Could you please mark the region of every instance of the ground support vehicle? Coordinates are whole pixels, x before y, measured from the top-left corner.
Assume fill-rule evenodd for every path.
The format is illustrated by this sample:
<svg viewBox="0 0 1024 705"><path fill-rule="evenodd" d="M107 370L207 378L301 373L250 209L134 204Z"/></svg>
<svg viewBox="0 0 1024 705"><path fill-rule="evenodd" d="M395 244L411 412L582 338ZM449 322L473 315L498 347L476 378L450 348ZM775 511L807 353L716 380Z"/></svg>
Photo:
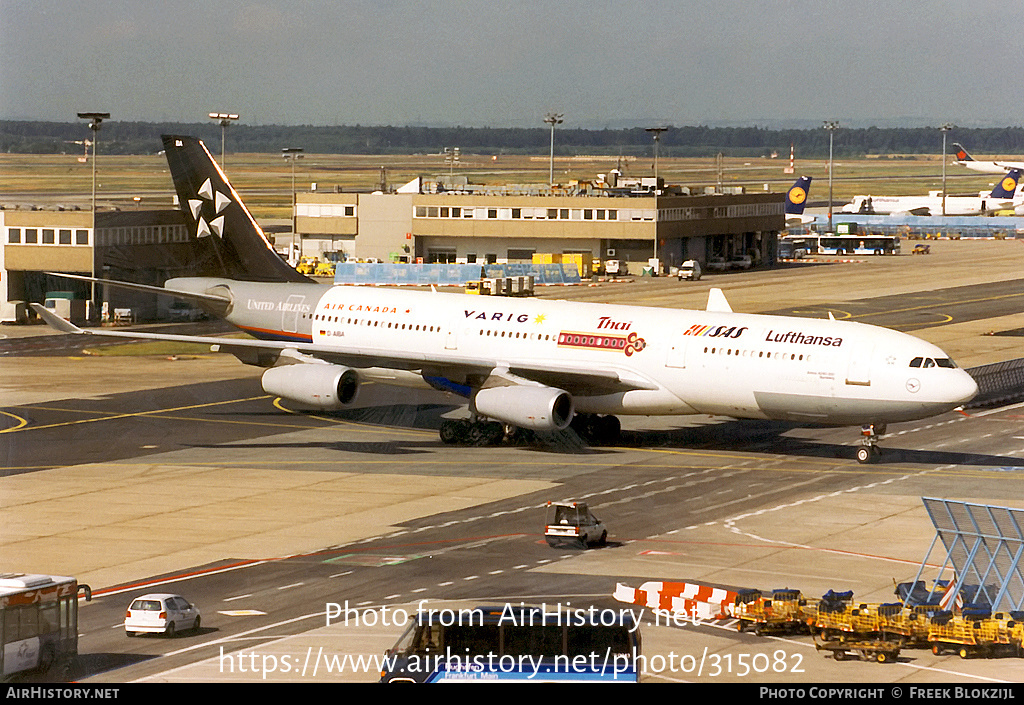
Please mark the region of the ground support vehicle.
<svg viewBox="0 0 1024 705"><path fill-rule="evenodd" d="M545 531L545 538L548 545L554 547L568 545L585 549L591 545L605 545L607 538L607 531L603 523L591 513L587 504L580 502L565 503L555 502L547 502L547 519Z"/></svg>
<svg viewBox="0 0 1024 705"><path fill-rule="evenodd" d="M916 255L919 254L930 254L930 245L922 244L916 244L910 253Z"/></svg>
<svg viewBox="0 0 1024 705"><path fill-rule="evenodd" d="M751 629L759 636L766 633L779 633L806 632L807 626L804 611L806 601L798 590L780 589L772 592L769 597L756 590L741 591L737 597L733 614L738 620L737 628L741 632Z"/></svg>
<svg viewBox="0 0 1024 705"><path fill-rule="evenodd" d="M929 646L928 637L930 625L930 617L934 612L936 607L927 605L921 605L913 607L905 607L900 603L887 603L877 606L879 630L883 639L897 637L904 642L904 646Z"/></svg>
<svg viewBox="0 0 1024 705"><path fill-rule="evenodd" d="M850 591L839 593L829 590L819 603L816 611L813 615L813 632L819 635L823 641L830 641L839 636L854 638L857 634L854 625L854 612L856 608L852 603L853 593Z"/></svg>
<svg viewBox="0 0 1024 705"><path fill-rule="evenodd" d="M313 275L319 262L319 257L302 257L295 268L298 273L305 275Z"/></svg>
<svg viewBox="0 0 1024 705"><path fill-rule="evenodd" d="M1023 656L1022 639L1024 635L1024 613L1019 612L990 614L987 610L966 608L958 616L945 611L932 618L928 638L934 655L939 655L948 650L955 650L961 658L986 657L1002 654Z"/></svg>
<svg viewBox="0 0 1024 705"><path fill-rule="evenodd" d="M865 660L874 660L880 663L896 662L903 643L896 641L875 640L857 641L834 640L834 641L815 642L816 649L820 651L828 651L836 661L842 661L854 658Z"/></svg>
<svg viewBox="0 0 1024 705"><path fill-rule="evenodd" d="M687 260L677 269L677 277L679 281L685 280L698 281L701 277L701 269L699 261L690 259L692 260Z"/></svg>
<svg viewBox="0 0 1024 705"><path fill-rule="evenodd" d="M313 276L322 277L335 277L336 264L332 261L325 261L318 262L313 273Z"/></svg>

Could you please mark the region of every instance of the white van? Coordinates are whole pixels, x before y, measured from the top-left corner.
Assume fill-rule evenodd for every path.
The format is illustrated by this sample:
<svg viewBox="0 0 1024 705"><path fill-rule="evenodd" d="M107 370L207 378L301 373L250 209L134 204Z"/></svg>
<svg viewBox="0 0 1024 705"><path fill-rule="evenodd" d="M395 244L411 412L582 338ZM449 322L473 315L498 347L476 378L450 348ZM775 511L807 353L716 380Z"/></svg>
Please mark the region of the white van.
<svg viewBox="0 0 1024 705"><path fill-rule="evenodd" d="M691 259L684 262L679 268L677 272L678 280L681 281L685 279L695 281L699 280L701 277L701 268L699 262Z"/></svg>

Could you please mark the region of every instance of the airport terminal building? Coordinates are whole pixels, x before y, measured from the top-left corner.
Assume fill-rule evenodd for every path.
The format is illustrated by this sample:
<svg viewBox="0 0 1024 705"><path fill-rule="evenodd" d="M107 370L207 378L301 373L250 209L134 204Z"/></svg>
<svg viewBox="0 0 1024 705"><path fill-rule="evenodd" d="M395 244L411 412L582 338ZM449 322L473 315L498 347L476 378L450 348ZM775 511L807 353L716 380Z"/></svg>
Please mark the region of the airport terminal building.
<svg viewBox="0 0 1024 705"><path fill-rule="evenodd" d="M390 262L482 264L531 262L535 254L583 254L585 258L616 259L630 264L630 272L638 275L651 258L657 256L664 272L690 258L705 262L748 254L756 262L774 262L776 237L785 226L784 194L685 195L637 196L544 194L495 190L484 193L417 188L392 194L304 193L297 195L296 226L304 254L342 250L346 256Z"/></svg>
<svg viewBox="0 0 1024 705"><path fill-rule="evenodd" d="M585 192L543 188L446 189L418 180L394 193L339 193L315 191L297 194L294 222L299 253L311 256L332 252L346 259L381 262L495 264L532 262L535 254L581 254L583 261L616 259L626 264L630 273L639 275L656 254L664 272L690 258L706 262L746 255L755 263L773 263L777 249L777 235L785 227L784 194L670 195L614 195L602 188ZM46 272L74 273L160 286L169 277L190 275L196 259L210 258L208 243L189 234L180 210L104 210L89 210L0 209L0 321L12 322L26 318L26 302L42 302L56 292L59 297L94 300L80 315L94 320L128 308L136 320L159 319L170 307L170 298L100 286L54 277ZM288 253L287 236L278 236L278 251Z"/></svg>

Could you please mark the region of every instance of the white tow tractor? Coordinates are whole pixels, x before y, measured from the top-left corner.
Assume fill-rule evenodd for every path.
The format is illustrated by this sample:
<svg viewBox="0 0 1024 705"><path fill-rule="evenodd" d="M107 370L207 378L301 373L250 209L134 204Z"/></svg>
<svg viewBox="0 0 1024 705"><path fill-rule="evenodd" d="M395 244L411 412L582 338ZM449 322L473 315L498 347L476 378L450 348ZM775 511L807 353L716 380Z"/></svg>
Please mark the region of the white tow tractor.
<svg viewBox="0 0 1024 705"><path fill-rule="evenodd" d="M545 535L548 545L554 547L567 545L584 548L594 545L605 545L607 540L607 532L604 524L591 513L587 504L580 502L563 503L548 501L547 506L547 517Z"/></svg>

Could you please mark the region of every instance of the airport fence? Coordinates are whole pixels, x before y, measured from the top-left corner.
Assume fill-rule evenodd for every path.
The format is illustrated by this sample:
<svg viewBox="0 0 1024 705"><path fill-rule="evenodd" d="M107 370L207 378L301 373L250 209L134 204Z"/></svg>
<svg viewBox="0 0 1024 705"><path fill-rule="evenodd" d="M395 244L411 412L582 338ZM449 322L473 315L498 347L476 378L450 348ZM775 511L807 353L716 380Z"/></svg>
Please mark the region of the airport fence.
<svg viewBox="0 0 1024 705"><path fill-rule="evenodd" d="M1024 401L1024 358L1010 360L972 368L967 370L979 385L979 393L967 406L967 408L977 408Z"/></svg>

